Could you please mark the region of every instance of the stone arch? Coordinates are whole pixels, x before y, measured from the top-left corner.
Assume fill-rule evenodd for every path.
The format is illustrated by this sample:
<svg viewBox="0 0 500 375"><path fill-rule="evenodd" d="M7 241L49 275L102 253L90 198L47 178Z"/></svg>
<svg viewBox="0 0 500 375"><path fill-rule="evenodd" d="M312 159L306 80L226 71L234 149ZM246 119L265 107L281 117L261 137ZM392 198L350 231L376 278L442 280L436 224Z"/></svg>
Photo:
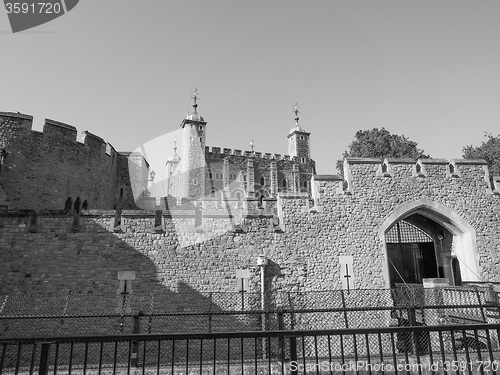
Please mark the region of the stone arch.
<svg viewBox="0 0 500 375"><path fill-rule="evenodd" d="M421 199L406 203L392 211L385 219L379 227L378 232L384 249L385 263L383 267L383 274L387 285L390 286L389 273L389 262L386 243L385 242L385 234L395 223L412 215L418 214L431 220L442 227L453 236L452 242L460 267L461 276L464 281L480 281L481 268L479 262L476 239L476 232L473 226L458 214L441 203L427 199Z"/></svg>
<svg viewBox="0 0 500 375"><path fill-rule="evenodd" d="M231 191L231 197L233 198L237 198L238 200L242 200L246 198L246 194L244 190L239 188L237 188Z"/></svg>
<svg viewBox="0 0 500 375"><path fill-rule="evenodd" d="M65 200L65 204L64 209L67 210L71 210L73 207L73 202L71 197L68 197L66 201Z"/></svg>
<svg viewBox="0 0 500 375"><path fill-rule="evenodd" d="M74 207L73 208L76 213L80 213L80 208L81 210L80 203L80 197L77 197L77 198L74 203Z"/></svg>

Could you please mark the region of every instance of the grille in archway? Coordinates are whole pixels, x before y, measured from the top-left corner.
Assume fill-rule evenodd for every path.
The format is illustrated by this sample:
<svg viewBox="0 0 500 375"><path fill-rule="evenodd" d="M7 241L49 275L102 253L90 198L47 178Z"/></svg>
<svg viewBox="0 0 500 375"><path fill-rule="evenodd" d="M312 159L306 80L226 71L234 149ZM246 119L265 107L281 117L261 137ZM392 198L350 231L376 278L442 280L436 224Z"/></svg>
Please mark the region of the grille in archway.
<svg viewBox="0 0 500 375"><path fill-rule="evenodd" d="M386 232L385 238L387 243L418 243L433 242L432 238L424 232L415 226L403 220L399 222Z"/></svg>

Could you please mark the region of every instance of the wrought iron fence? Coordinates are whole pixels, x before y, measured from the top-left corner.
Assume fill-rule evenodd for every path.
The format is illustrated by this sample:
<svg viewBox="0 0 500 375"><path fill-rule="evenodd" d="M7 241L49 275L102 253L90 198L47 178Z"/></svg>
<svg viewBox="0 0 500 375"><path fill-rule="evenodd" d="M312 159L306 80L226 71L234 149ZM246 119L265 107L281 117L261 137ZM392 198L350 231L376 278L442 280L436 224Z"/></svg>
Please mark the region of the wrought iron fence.
<svg viewBox="0 0 500 375"><path fill-rule="evenodd" d="M405 326L430 326L443 324L500 323L498 297L487 288L472 286L428 289L418 288L402 288L390 290L353 290L349 292L340 290L296 293L274 292L265 296L265 309L262 309L261 295L257 293L173 293L161 295L129 295L107 296L92 294L78 295L72 294L56 296L30 296L24 295L0 296L0 337L24 337L78 335L187 333L192 332L223 332L277 330L305 330Z"/></svg>
<svg viewBox="0 0 500 375"><path fill-rule="evenodd" d="M112 374L134 373L171 375L232 374L434 374L500 374L500 324L477 325L398 327L303 331L285 331L181 334L54 337L43 339L0 339L0 374ZM426 337L423 342L417 337Z"/></svg>

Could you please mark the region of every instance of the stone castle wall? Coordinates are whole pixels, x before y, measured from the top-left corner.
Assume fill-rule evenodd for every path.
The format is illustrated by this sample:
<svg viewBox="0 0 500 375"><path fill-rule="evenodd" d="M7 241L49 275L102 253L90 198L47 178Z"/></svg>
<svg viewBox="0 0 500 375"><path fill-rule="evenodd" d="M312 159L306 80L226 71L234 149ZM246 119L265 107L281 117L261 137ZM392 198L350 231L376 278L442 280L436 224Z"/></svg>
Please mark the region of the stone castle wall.
<svg viewBox="0 0 500 375"><path fill-rule="evenodd" d="M299 291L341 289L339 255L353 255L354 288L388 288L387 261L383 236L389 221L415 208L442 215L448 214L449 222L465 223L473 229L477 244L478 278L484 281L499 281L498 268L500 261L500 200L498 188L489 185L484 162L454 160L452 173L448 161L427 160L417 168L415 161L387 160L384 167L378 159L348 159L345 163L346 182L336 176L316 176L313 180L313 200L305 193L279 195L276 204L276 212L258 209L255 201L248 202L251 208L223 207L211 200L162 211L124 211L119 219L114 211L82 211L76 231L73 216L59 212L40 212L35 224L28 212L0 211L0 293L60 293L69 289L75 292L117 293L117 271L135 271L134 293L159 293L163 291L178 291L182 288L197 291L235 291L235 269L248 266L251 272L250 289L255 292L260 290L259 270L255 263L258 255L264 254L270 259L266 271L266 291Z"/></svg>
<svg viewBox="0 0 500 375"><path fill-rule="evenodd" d="M227 148L222 149L218 147L212 147L211 151L207 146L205 156L206 154L207 167L211 169L214 176L216 171L223 171L224 159L228 158L231 174L235 171L246 171L248 158L252 158L254 170L254 192L261 190L265 192L265 196L271 195L271 176L272 172L271 163L276 162L277 184L277 192L282 192L293 191L293 169L295 164L297 166L299 191L310 192L310 182L312 174L315 170L315 162L311 159L306 160L303 164L299 158L295 157L292 158L288 155L265 153L227 149ZM206 189L213 185L216 189L222 190L223 186L222 178L218 181L213 179L212 181L206 180L205 185ZM260 184L262 176L264 179L264 185ZM286 183L282 183L285 179Z"/></svg>
<svg viewBox="0 0 500 375"><path fill-rule="evenodd" d="M0 149L5 149L8 154L4 162L1 179L3 190L8 200L9 208L38 210L45 209L63 210L69 197L73 203L79 198L80 204L86 201L89 208L114 208L119 200L120 188L131 190L128 170L118 168L118 159L124 159L122 163L128 164L126 156L118 154L111 145L104 142L103 139L87 131L83 132L84 136L82 142L77 141L77 129L70 125L47 119L41 132L32 130L33 117L28 115L0 112Z"/></svg>

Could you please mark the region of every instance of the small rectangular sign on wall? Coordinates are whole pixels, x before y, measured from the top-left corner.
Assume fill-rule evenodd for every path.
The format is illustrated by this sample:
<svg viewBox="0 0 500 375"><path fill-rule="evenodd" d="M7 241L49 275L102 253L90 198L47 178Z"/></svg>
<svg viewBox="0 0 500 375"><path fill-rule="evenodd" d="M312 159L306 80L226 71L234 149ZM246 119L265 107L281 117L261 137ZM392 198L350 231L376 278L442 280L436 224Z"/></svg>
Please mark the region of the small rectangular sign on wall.
<svg viewBox="0 0 500 375"><path fill-rule="evenodd" d="M340 270L340 277L341 281L342 289L349 291L354 289L354 285L355 279L353 268L353 256L339 256Z"/></svg>
<svg viewBox="0 0 500 375"><path fill-rule="evenodd" d="M249 286L250 270L248 269L237 269L236 272L236 291L239 292L249 292Z"/></svg>

